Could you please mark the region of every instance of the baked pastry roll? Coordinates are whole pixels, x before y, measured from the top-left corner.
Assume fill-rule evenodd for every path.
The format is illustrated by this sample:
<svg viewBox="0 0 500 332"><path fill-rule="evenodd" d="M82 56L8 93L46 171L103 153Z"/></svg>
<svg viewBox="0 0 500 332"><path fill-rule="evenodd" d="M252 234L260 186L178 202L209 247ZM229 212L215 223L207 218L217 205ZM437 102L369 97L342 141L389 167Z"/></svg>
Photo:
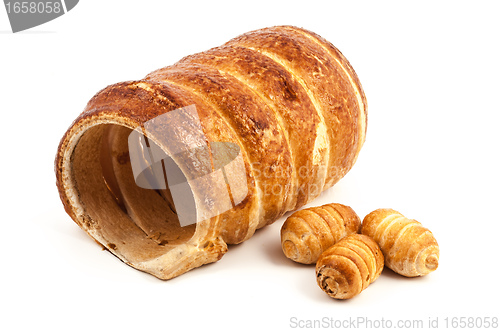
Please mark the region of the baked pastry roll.
<svg viewBox="0 0 500 332"><path fill-rule="evenodd" d="M227 245L246 241L258 229L275 221L285 213L299 208L333 185L351 169L365 140L367 113L366 99L357 76L346 58L330 43L310 31L290 26L279 26L246 33L221 46L185 58L173 65L150 73L143 79L113 84L98 92L64 135L59 146L55 163L58 190L66 211L77 224L99 243L127 264L163 279L169 279L201 265L219 260L227 250Z"/></svg>

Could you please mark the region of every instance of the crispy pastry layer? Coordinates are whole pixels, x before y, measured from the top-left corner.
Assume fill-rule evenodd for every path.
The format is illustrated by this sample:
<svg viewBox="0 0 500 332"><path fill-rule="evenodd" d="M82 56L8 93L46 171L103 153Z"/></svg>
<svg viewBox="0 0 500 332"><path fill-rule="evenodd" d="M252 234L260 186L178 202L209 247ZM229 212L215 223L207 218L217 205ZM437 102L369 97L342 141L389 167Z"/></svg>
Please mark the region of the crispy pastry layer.
<svg viewBox="0 0 500 332"><path fill-rule="evenodd" d="M163 279L169 279L198 266L219 260L227 249L226 244L240 243L251 237L257 229L273 222L285 213L296 209L311 201L342 178L352 167L365 140L366 126L366 99L356 74L346 59L333 45L310 31L290 26L280 26L253 31L242 35L219 47L186 57L174 65L154 71L141 80L118 83L107 87L96 94L62 138L55 163L58 190L67 213L94 239L127 264ZM129 134L141 127L148 141L171 157L171 166L183 174L190 187L195 213L211 216L192 225L181 227L170 189L146 189L136 185L130 159ZM159 123L156 119L160 116L191 105L195 105L200 127L192 125L196 121L188 116L176 126ZM234 144L240 167L227 167L221 174L220 167L228 162L228 154L216 152L213 148L218 142ZM218 212L218 203L229 196L234 208ZM192 153L174 154L187 145L205 147ZM229 183L210 181L211 173L222 177ZM149 123L156 123L154 132L146 130ZM194 183L198 173L207 175Z"/></svg>

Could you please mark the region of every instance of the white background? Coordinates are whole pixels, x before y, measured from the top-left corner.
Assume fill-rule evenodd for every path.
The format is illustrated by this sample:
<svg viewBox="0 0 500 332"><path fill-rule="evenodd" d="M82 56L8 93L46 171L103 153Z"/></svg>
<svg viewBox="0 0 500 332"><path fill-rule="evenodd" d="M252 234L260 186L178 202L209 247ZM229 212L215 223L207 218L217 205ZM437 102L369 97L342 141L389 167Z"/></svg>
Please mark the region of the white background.
<svg viewBox="0 0 500 332"><path fill-rule="evenodd" d="M308 320L369 318L375 320L423 320L426 328L429 317L439 318L439 327L445 328L445 318L498 316L499 211L499 148L500 26L498 2L387 2L199 1L82 1L70 12L52 22L12 35L4 8L0 6L1 216L0 330L119 330L135 331L224 330L287 330ZM219 45L246 31L281 24L297 25L316 32L335 44L353 64L367 96L369 117L367 139L355 167L344 179L313 202L313 206L336 201L350 206L362 217L376 208L391 207L429 227L439 242L441 253L439 269L426 277L409 279L385 270L377 281L351 301L331 300L316 284L314 267L299 265L287 260L281 252L279 233L284 218L257 232L253 238L241 245L231 246L221 261L195 270L166 282L130 268L102 249L65 214L56 190L53 162L59 139L95 92L112 83L144 77L150 71L173 63L184 56Z"/></svg>

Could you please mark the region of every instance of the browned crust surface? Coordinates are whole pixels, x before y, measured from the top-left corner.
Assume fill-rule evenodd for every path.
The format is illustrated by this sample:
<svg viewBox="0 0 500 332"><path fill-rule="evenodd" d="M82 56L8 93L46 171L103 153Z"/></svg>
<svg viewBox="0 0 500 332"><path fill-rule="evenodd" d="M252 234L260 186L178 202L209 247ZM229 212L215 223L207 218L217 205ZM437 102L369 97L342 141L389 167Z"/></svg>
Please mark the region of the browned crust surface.
<svg viewBox="0 0 500 332"><path fill-rule="evenodd" d="M271 223L288 211L296 209L313 199L344 176L352 166L363 143L366 129L366 100L358 78L343 55L327 41L307 30L288 26L253 31L238 37L219 47L184 58L175 65L158 70L146 76L143 80L118 83L107 87L96 94L64 135L59 146L55 164L57 186L66 212L98 242L127 263L167 280L197 266L218 260L227 249L224 243L238 243L247 239L259 228ZM140 262L129 259L125 252L147 250L150 238L145 240L148 244L123 248L119 243L103 241L113 230L100 231L100 220L91 217L86 209L100 209L84 202L72 178L74 153L87 154L98 152L91 144L79 146L79 141L92 126L110 123L132 129L139 127L160 115L188 105L196 106L207 144L211 142L232 142L240 147L246 171L247 197L233 209L197 225L195 234L184 251L177 253L187 255L178 261L160 255L152 262ZM189 159L183 160L185 174L207 172L217 162L211 154L209 163L192 166ZM153 138L163 141L167 140L159 129ZM79 172L93 172L80 165ZM172 145L162 147L167 151L176 147ZM138 253L145 259L153 255ZM187 133L173 133L177 138Z"/></svg>

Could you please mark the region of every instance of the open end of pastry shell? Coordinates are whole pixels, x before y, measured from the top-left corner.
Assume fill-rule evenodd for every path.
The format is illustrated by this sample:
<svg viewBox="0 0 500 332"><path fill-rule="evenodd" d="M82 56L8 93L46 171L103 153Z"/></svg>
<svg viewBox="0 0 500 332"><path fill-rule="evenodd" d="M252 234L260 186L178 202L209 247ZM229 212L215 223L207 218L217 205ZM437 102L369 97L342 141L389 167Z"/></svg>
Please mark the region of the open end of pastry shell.
<svg viewBox="0 0 500 332"><path fill-rule="evenodd" d="M223 241L208 234L208 222L181 226L168 188L159 190L141 188L135 183L129 156L127 139L134 126L124 123L117 123L104 119L100 121L94 119L88 123L84 120L81 126L75 126L64 141L66 148L60 162L61 172L60 180L64 189L61 193L66 208L75 221L100 244L129 265L152 274L162 279L169 279L200 265L218 260L227 249Z"/></svg>

